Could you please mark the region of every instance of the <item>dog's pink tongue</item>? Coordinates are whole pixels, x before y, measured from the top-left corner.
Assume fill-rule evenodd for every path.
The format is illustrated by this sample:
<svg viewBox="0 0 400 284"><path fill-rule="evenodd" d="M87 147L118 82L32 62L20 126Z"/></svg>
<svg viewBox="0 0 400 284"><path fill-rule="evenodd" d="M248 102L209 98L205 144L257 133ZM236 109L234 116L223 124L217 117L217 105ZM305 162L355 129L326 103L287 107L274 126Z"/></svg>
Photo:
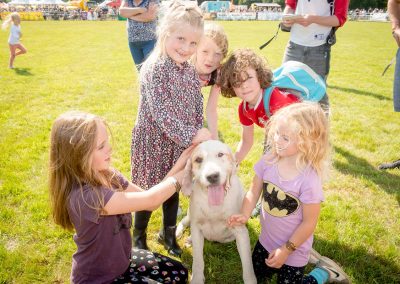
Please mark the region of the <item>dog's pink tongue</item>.
<svg viewBox="0 0 400 284"><path fill-rule="evenodd" d="M213 206L217 206L222 204L224 199L224 187L223 185L219 185L217 186L209 186L208 189L208 201L209 205Z"/></svg>

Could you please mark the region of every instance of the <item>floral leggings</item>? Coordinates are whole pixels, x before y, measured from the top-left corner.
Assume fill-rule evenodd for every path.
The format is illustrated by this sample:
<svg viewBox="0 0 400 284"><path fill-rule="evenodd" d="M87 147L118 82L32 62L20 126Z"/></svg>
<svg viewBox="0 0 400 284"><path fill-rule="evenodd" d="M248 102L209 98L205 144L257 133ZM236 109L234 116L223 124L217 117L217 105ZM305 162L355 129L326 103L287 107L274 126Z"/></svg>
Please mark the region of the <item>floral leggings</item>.
<svg viewBox="0 0 400 284"><path fill-rule="evenodd" d="M264 283L272 278L273 274L278 273L277 284L305 284L303 283L311 284L317 284L316 279L310 275L304 276L304 272L305 266L301 267L297 267L289 266L284 264L280 269L272 268L266 265L265 260L269 256L269 252L263 247L259 241L258 241L253 251L252 258L254 271L257 279L257 283Z"/></svg>
<svg viewBox="0 0 400 284"><path fill-rule="evenodd" d="M178 261L157 253L139 249L132 249L132 253L130 265L124 274L115 279L113 283L158 283L169 283L174 284L183 283L187 283L188 279L188 270Z"/></svg>

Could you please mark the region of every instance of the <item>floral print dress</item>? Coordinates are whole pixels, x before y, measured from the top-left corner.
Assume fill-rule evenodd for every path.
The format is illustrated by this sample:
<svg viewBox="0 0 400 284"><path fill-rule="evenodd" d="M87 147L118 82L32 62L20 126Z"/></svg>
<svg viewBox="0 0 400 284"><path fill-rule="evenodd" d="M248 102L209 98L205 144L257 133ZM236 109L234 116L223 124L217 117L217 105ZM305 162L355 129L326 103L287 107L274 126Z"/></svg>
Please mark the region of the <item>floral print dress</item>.
<svg viewBox="0 0 400 284"><path fill-rule="evenodd" d="M132 132L131 157L131 166L132 182L145 189L149 188L159 183L169 171L182 153L191 143L198 130L203 127L203 97L200 90L200 84L198 76L193 66L186 62L179 66L169 57L161 57L154 63L141 72L141 92L137 120Z"/></svg>

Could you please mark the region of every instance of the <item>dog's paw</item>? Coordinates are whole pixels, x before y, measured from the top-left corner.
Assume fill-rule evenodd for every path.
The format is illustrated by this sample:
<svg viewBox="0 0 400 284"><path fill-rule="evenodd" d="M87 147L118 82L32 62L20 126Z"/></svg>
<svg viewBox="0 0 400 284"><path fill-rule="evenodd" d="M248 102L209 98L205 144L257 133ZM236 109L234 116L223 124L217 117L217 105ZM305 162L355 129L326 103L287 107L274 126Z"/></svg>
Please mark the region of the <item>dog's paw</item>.
<svg viewBox="0 0 400 284"><path fill-rule="evenodd" d="M182 236L184 232L185 228L185 226L181 223L183 222L180 222L177 227L176 232L175 234L177 239L180 239Z"/></svg>
<svg viewBox="0 0 400 284"><path fill-rule="evenodd" d="M186 248L190 248L192 245L192 240L191 235L189 236L188 237L184 243L184 245Z"/></svg>
<svg viewBox="0 0 400 284"><path fill-rule="evenodd" d="M254 274L255 273L251 274L253 275L243 276L243 280L245 284L257 284L257 280Z"/></svg>
<svg viewBox="0 0 400 284"><path fill-rule="evenodd" d="M193 273L192 278L190 282L192 284L204 284L205 280L205 279L204 275L201 275Z"/></svg>

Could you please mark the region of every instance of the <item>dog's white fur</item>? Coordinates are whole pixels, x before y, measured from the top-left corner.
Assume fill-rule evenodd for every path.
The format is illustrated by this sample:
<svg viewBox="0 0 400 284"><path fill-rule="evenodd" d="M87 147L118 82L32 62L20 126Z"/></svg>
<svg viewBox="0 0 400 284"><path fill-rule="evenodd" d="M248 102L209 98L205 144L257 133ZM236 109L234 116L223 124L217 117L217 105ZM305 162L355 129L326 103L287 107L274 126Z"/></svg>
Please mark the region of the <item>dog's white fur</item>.
<svg viewBox="0 0 400 284"><path fill-rule="evenodd" d="M189 214L179 223L176 236L180 236L185 228L190 222L191 228L191 235L193 251L192 277L191 282L192 284L204 283L205 279L204 274L204 261L203 257L204 239L224 243L236 240L237 248L242 262L244 283L249 284L257 283L253 268L249 236L246 226L227 227L227 220L232 214L236 214L240 212L243 199L245 194L241 183L236 173L236 165L230 148L225 144L216 140L209 140L197 146L187 164L185 170L185 176L182 188L182 193L190 197ZM222 205L209 205L208 200L208 192L207 187L211 185L225 185L225 195Z"/></svg>

